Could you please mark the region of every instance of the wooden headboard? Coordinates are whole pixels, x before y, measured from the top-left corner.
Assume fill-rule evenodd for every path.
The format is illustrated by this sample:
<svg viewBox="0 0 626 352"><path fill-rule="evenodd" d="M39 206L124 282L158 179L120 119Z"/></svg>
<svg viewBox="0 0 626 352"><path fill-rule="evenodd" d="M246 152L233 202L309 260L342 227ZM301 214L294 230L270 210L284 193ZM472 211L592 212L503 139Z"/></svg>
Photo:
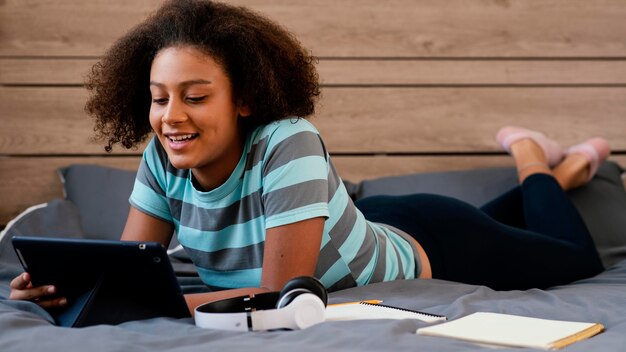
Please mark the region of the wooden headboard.
<svg viewBox="0 0 626 352"><path fill-rule="evenodd" d="M613 159L626 165L626 1L548 0L530 1L484 0L311 0L305 1L269 0L231 1L263 12L294 32L319 60L319 71L324 87L318 111L312 122L319 128L343 178L354 181L385 175L507 165L512 163L494 141L494 135L501 125L516 124L541 130L567 145L592 135L602 135L610 141L615 151ZM0 227L25 208L63 195L55 169L74 163L94 163L132 169L138 166L141 150L116 149L110 154L105 153L102 145L91 141L92 120L82 111L87 92L82 88L83 76L113 40L154 10L161 1L0 0Z"/></svg>

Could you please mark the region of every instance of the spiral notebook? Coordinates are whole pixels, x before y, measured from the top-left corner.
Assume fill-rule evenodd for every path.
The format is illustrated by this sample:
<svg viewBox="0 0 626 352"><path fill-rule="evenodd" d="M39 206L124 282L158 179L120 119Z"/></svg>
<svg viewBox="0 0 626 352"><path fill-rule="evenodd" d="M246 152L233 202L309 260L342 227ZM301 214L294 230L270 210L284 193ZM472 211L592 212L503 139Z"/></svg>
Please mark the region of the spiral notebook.
<svg viewBox="0 0 626 352"><path fill-rule="evenodd" d="M446 317L439 315L392 306L380 304L381 301L372 300L368 301L353 302L328 305L326 311L326 321L368 320L369 319L415 319L430 323L446 321Z"/></svg>

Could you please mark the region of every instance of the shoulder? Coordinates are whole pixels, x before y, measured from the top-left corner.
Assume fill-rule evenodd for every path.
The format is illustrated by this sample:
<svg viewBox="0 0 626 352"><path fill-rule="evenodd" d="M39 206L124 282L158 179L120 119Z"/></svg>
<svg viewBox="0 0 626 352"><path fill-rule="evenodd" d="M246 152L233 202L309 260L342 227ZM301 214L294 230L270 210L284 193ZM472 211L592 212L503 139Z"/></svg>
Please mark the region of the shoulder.
<svg viewBox="0 0 626 352"><path fill-rule="evenodd" d="M275 141L281 141L295 135L302 133L305 135L308 134L319 135L319 132L314 125L304 118L294 117L287 118L275 121L261 127L260 127L258 135L259 139L267 138L267 139Z"/></svg>
<svg viewBox="0 0 626 352"><path fill-rule="evenodd" d="M260 127L256 134L255 142L264 145L266 151L270 152L279 149L308 149L313 148L319 150L320 148L325 150L320 134L313 124L303 118L292 117L276 121Z"/></svg>

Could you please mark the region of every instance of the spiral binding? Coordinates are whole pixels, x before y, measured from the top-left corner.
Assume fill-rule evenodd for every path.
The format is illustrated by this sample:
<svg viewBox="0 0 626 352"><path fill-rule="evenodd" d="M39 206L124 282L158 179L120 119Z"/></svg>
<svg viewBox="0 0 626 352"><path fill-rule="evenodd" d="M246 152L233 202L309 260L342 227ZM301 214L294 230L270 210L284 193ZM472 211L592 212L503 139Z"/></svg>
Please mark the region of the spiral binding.
<svg viewBox="0 0 626 352"><path fill-rule="evenodd" d="M445 318L445 316L419 311L398 307L391 306L382 304L371 303L365 302L360 302L359 304L377 307L392 309L397 310L414 313L418 315L422 315L431 317L436 318Z"/></svg>

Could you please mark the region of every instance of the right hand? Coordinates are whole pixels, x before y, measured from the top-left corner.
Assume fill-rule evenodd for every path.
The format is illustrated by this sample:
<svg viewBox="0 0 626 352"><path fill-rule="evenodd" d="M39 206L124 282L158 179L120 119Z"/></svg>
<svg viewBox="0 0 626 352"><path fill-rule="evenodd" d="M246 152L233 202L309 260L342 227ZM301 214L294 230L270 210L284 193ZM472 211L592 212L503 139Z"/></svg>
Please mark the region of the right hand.
<svg viewBox="0 0 626 352"><path fill-rule="evenodd" d="M58 297L50 298L50 296L56 293L56 287L49 285L34 287L32 284L29 273L24 272L12 280L10 284L11 291L9 297L12 300L23 300L32 301L44 308L52 308L65 306L68 300L64 297Z"/></svg>

